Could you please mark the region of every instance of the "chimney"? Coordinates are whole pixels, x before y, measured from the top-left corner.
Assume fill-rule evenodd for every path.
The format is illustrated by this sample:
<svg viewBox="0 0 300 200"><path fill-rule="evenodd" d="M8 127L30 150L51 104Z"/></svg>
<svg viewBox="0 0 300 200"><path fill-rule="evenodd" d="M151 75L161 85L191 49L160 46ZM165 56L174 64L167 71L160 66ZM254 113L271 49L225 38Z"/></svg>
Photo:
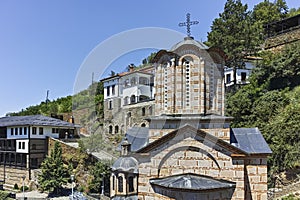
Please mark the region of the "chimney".
<svg viewBox="0 0 300 200"><path fill-rule="evenodd" d="M129 72L133 72L135 67L134 64L131 64L127 67L129 68Z"/></svg>
<svg viewBox="0 0 300 200"><path fill-rule="evenodd" d="M74 124L75 122L74 117L72 115L69 119L69 123L70 123Z"/></svg>
<svg viewBox="0 0 300 200"><path fill-rule="evenodd" d="M122 146L121 149L121 156L125 156L129 155L129 154L131 150L131 145L128 141L126 135L124 139L124 140L121 145Z"/></svg>

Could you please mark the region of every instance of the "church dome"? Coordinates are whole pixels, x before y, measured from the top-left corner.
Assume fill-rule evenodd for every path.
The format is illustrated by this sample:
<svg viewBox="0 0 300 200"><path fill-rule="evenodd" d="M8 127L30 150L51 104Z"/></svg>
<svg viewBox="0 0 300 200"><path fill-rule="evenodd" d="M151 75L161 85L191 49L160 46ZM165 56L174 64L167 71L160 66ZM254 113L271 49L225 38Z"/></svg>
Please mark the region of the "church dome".
<svg viewBox="0 0 300 200"><path fill-rule="evenodd" d="M200 48L201 49L206 49L210 48L201 42L194 40L194 38L192 37L185 37L183 41L181 41L173 46L170 50L170 51L174 51L180 47L180 46L187 45L194 45Z"/></svg>
<svg viewBox="0 0 300 200"><path fill-rule="evenodd" d="M120 171L127 172L138 173L138 162L135 158L126 156L125 157L121 157L117 159L114 163L112 167L112 171Z"/></svg>

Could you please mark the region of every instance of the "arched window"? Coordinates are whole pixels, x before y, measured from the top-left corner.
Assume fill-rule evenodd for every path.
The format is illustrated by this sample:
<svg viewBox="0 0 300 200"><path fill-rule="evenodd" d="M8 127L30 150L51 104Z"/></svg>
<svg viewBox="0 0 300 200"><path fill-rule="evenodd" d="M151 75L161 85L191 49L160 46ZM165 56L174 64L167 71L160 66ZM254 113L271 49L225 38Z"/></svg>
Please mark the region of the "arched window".
<svg viewBox="0 0 300 200"><path fill-rule="evenodd" d="M149 115L152 115L153 111L152 113L152 106L150 106L149 109Z"/></svg>
<svg viewBox="0 0 300 200"><path fill-rule="evenodd" d="M119 131L119 126L117 124L115 127L115 133L118 133Z"/></svg>
<svg viewBox="0 0 300 200"><path fill-rule="evenodd" d="M115 176L113 174L112 179L112 190L115 190Z"/></svg>
<svg viewBox="0 0 300 200"><path fill-rule="evenodd" d="M130 99L130 103L133 104L131 103L136 103L136 96L134 95L132 95Z"/></svg>
<svg viewBox="0 0 300 200"><path fill-rule="evenodd" d="M118 192L123 192L123 178L124 177L120 176L118 178Z"/></svg>
<svg viewBox="0 0 300 200"><path fill-rule="evenodd" d="M131 175L128 179L129 188L129 192L134 192L134 179Z"/></svg>
<svg viewBox="0 0 300 200"><path fill-rule="evenodd" d="M112 133L113 132L113 128L111 124L109 127L109 133Z"/></svg>
<svg viewBox="0 0 300 200"><path fill-rule="evenodd" d="M142 116L145 116L146 114L146 110L144 106L142 109Z"/></svg>
<svg viewBox="0 0 300 200"><path fill-rule="evenodd" d="M142 122L141 127L146 127L146 125L147 124L143 123Z"/></svg>

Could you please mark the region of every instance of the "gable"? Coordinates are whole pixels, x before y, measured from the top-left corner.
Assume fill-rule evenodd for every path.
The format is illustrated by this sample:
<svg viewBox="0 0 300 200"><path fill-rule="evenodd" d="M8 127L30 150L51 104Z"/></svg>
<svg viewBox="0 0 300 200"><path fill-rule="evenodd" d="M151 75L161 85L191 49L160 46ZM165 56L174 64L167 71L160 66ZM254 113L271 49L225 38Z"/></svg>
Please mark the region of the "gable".
<svg viewBox="0 0 300 200"><path fill-rule="evenodd" d="M143 148L137 151L137 153L145 153L154 152L158 153L158 151L162 150L168 146L178 143L181 141L186 140L196 141L200 142L209 147L217 150L218 151L226 152L230 155L235 154L246 155L246 152L245 152L238 148L225 141L222 140L208 133L203 130L198 130L188 124L184 126L167 134L164 136L149 144Z"/></svg>

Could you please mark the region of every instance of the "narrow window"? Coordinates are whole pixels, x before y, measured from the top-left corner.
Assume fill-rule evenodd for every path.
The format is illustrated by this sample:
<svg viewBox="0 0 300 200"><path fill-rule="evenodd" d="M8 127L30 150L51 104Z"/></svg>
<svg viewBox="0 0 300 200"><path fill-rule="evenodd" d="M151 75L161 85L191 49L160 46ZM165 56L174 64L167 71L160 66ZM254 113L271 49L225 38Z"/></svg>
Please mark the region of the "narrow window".
<svg viewBox="0 0 300 200"><path fill-rule="evenodd" d="M27 135L27 127L24 127L24 135Z"/></svg>
<svg viewBox="0 0 300 200"><path fill-rule="evenodd" d="M123 177L119 176L118 179L118 192L123 192Z"/></svg>
<svg viewBox="0 0 300 200"><path fill-rule="evenodd" d="M41 126L39 129L39 135L43 135L43 128Z"/></svg>
<svg viewBox="0 0 300 200"><path fill-rule="evenodd" d="M19 134L22 135L23 134L22 131L22 127L20 127L19 130Z"/></svg>
<svg viewBox="0 0 300 200"><path fill-rule="evenodd" d="M108 85L107 90L107 96L110 96L110 87Z"/></svg>
<svg viewBox="0 0 300 200"><path fill-rule="evenodd" d="M115 190L115 176L113 174L112 180L113 178L112 182L113 186L112 184L112 189Z"/></svg>
<svg viewBox="0 0 300 200"><path fill-rule="evenodd" d="M129 184L129 192L134 192L134 179L131 175L128 180Z"/></svg>
<svg viewBox="0 0 300 200"><path fill-rule="evenodd" d="M11 135L14 135L14 130L15 129L11 128Z"/></svg>
<svg viewBox="0 0 300 200"><path fill-rule="evenodd" d="M115 127L115 133L118 133L119 131L119 126L117 124Z"/></svg>
<svg viewBox="0 0 300 200"><path fill-rule="evenodd" d="M25 149L25 142L22 142L22 149Z"/></svg>
<svg viewBox="0 0 300 200"><path fill-rule="evenodd" d="M142 116L145 116L146 112L145 108L143 106L142 111Z"/></svg>
<svg viewBox="0 0 300 200"><path fill-rule="evenodd" d="M241 81L246 81L246 72L241 72Z"/></svg>
<svg viewBox="0 0 300 200"><path fill-rule="evenodd" d="M112 95L115 95L115 85L113 85L112 88Z"/></svg>
<svg viewBox="0 0 300 200"><path fill-rule="evenodd" d="M226 82L228 85L231 81L231 74L226 74Z"/></svg>
<svg viewBox="0 0 300 200"><path fill-rule="evenodd" d="M152 115L152 106L150 106L149 109L149 115Z"/></svg>
<svg viewBox="0 0 300 200"><path fill-rule="evenodd" d="M37 134L37 128L36 127L32 127L32 134L35 135Z"/></svg>
<svg viewBox="0 0 300 200"><path fill-rule="evenodd" d="M109 129L109 133L112 133L113 132L113 128L110 124Z"/></svg>
<svg viewBox="0 0 300 200"><path fill-rule="evenodd" d="M111 110L113 108L112 103L112 101L109 101L108 104L108 109Z"/></svg>
<svg viewBox="0 0 300 200"><path fill-rule="evenodd" d="M18 135L18 128L15 128L15 135Z"/></svg>
<svg viewBox="0 0 300 200"><path fill-rule="evenodd" d="M20 150L22 147L22 143L20 141L18 147Z"/></svg>

